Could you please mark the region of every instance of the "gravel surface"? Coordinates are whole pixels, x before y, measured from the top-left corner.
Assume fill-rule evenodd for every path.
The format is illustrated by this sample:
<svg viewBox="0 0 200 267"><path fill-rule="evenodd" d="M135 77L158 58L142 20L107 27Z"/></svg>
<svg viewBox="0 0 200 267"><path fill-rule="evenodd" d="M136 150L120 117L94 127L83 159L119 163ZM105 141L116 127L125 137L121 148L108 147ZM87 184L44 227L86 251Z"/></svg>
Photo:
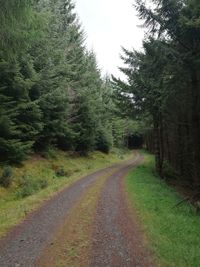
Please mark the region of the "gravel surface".
<svg viewBox="0 0 200 267"><path fill-rule="evenodd" d="M101 193L94 222L93 241L91 252L91 257L89 265L91 267L148 267L153 266L149 254L145 248L141 231L139 230L137 222L134 215L130 217L130 212L125 201L125 195L123 183L123 177L129 172L127 171L143 159L138 155L137 159L133 162L126 165L116 173L109 177Z"/></svg>
<svg viewBox="0 0 200 267"><path fill-rule="evenodd" d="M143 236L138 227L136 216L130 215L125 198L124 186L122 178L126 175L129 169L136 165L143 159L138 153L134 160L127 161L124 163L116 164L112 166L96 172L83 178L60 192L54 197L48 201L40 208L28 216L22 223L17 226L4 238L0 240L0 267L33 267L44 249L51 244L55 234L66 221L67 216L69 212L79 200L87 188L95 183L96 180L111 170L113 174L109 176L102 190L98 203L92 231L93 235L92 234L90 257L87 267L153 267L149 254L144 245Z"/></svg>
<svg viewBox="0 0 200 267"><path fill-rule="evenodd" d="M48 244L50 244L54 234L59 227L65 220L70 210L73 206L79 199L87 188L95 182L100 176L104 174L109 170L116 168L116 164L112 166L107 168L96 172L90 175L86 176L69 187L63 190L50 200L46 202L43 206L31 214L20 224L11 230L9 234L4 238L0 240L0 267L30 267L34 266L34 262L40 254L44 247Z"/></svg>

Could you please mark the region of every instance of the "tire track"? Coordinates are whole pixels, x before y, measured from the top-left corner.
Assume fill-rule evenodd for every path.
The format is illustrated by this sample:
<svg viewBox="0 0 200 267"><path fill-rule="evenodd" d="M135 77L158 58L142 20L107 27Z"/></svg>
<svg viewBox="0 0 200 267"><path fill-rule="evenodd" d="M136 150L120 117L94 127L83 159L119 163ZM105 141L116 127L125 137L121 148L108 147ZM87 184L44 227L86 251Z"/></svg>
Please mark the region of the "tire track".
<svg viewBox="0 0 200 267"><path fill-rule="evenodd" d="M139 163L142 159L142 157L138 155L137 159L131 164L127 164L116 173L110 176L104 186L99 201L94 222L93 239L89 267L148 267L153 266L149 253L145 247L142 233L141 232L135 219L131 217L125 199L122 181L124 177L131 168Z"/></svg>
<svg viewBox="0 0 200 267"><path fill-rule="evenodd" d="M94 184L97 179L109 171L115 170L116 166L120 166L120 164L115 164L115 165L98 171L79 180L67 188L60 192L31 214L21 223L8 233L8 235L0 240L0 267L30 267L35 266L35 261L47 244L50 244L53 238L55 233L64 222L71 209L79 200L87 188Z"/></svg>

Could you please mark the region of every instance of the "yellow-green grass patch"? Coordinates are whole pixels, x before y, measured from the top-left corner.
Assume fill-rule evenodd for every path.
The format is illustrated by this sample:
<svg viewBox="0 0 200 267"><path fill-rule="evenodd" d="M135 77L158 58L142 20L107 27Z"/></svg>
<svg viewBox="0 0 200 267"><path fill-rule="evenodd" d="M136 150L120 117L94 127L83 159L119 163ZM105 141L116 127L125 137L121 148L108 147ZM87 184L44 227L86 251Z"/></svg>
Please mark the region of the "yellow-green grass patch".
<svg viewBox="0 0 200 267"><path fill-rule="evenodd" d="M17 224L25 218L27 214L39 207L43 202L53 196L58 191L70 185L81 177L104 167L111 165L116 162L127 159L131 156L131 152L123 152L117 150L107 155L100 152L95 152L91 153L86 157L72 156L68 153L60 151L55 151L55 157L47 159L39 156L32 156L29 160L25 161L21 167L12 167L13 171L12 175L13 179L12 185L7 189L0 187L0 237L6 234L10 228ZM25 197L21 197L21 188L20 184L24 177L34 184L36 184L41 181L46 181L46 188L37 190L29 196ZM64 176L61 177L56 175L57 170L62 169L64 170ZM1 174L2 168L0 171L0 176Z"/></svg>

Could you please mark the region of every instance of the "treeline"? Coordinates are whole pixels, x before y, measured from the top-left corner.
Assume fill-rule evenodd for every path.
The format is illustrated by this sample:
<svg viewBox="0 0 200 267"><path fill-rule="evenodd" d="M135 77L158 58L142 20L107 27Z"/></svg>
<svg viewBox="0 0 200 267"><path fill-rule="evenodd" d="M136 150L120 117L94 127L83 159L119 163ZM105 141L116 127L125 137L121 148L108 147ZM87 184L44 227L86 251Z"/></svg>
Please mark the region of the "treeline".
<svg viewBox="0 0 200 267"><path fill-rule="evenodd" d="M148 34L143 43L143 50L139 51L124 49L122 59L126 66L120 70L128 77L126 82L114 78L114 83L118 93L118 98L125 103L132 115L138 120L143 121L143 126L141 129L144 134L147 148L156 154L156 168L160 176L164 177L168 172L184 181L188 184L194 186L200 185L200 0L153 0L150 8L143 1L137 0L136 6L139 16L143 21L148 30Z"/></svg>
<svg viewBox="0 0 200 267"><path fill-rule="evenodd" d="M118 146L122 145L124 141L124 120L117 116L116 106L113 99L113 92L109 78L102 78L96 62L95 54L85 48L84 43L85 36L80 23L75 12L75 6L71 0L41 0L37 1L27 0L0 0L1 9L0 14L0 121L0 162L20 162L33 152L48 150L52 146L67 150L73 150L85 155L90 151L96 149L107 153L113 145Z"/></svg>

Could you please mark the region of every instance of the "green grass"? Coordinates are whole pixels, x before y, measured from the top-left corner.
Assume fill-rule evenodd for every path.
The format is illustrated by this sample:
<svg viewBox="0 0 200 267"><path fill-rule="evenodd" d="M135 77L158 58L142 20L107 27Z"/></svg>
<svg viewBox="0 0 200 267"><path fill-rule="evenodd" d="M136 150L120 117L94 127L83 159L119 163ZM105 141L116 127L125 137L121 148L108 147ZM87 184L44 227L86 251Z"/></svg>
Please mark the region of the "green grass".
<svg viewBox="0 0 200 267"><path fill-rule="evenodd" d="M135 169L130 172L126 179L126 188L131 205L135 208L147 239L148 244L160 266L173 267L200 267L200 216L196 214L195 210L189 204L185 203L178 207L173 207L181 200L181 196L174 189L170 187L156 176L154 169L154 160L153 155L145 154L145 159L143 163Z"/></svg>
<svg viewBox="0 0 200 267"><path fill-rule="evenodd" d="M9 229L24 219L26 215L38 207L46 200L53 196L55 193L63 188L68 186L83 176L102 168L130 157L131 153L127 151L115 150L108 155L100 152L95 152L91 153L86 157L75 156L65 152L59 151L51 151L51 155L46 158L36 155L25 161L21 167L12 167L12 185L8 188L4 188L0 186L0 237L6 234ZM2 174L3 168L0 168L0 175Z"/></svg>

